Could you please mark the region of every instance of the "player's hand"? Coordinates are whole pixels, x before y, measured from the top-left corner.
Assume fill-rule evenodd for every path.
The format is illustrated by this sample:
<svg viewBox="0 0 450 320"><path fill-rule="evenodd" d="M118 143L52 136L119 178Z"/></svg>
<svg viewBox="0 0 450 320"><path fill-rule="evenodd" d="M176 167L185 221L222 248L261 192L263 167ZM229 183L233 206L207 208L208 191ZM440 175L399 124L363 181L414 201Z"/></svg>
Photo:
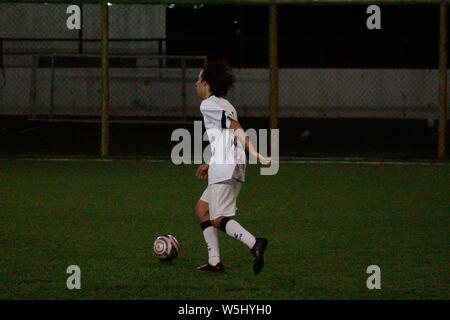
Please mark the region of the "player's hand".
<svg viewBox="0 0 450 320"><path fill-rule="evenodd" d="M200 179L205 179L209 176L208 175L209 164L203 164L199 166L196 172L196 177Z"/></svg>
<svg viewBox="0 0 450 320"><path fill-rule="evenodd" d="M269 156L269 158L267 158L259 154L258 157L258 162L263 166L267 167L271 166L272 162L272 160Z"/></svg>

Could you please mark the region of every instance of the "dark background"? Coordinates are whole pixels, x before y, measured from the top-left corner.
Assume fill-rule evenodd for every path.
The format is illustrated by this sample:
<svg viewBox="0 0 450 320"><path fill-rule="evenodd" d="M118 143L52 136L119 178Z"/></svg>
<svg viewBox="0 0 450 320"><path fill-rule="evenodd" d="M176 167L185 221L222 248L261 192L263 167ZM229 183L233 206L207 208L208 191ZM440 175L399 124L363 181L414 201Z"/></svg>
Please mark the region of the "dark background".
<svg viewBox="0 0 450 320"><path fill-rule="evenodd" d="M280 157L355 157L397 159L430 159L437 157L437 128L428 126L426 120L389 120L367 119L343 119L339 120L327 119L279 119L280 135ZM17 156L37 155L64 156L75 155L100 156L101 130L101 123L52 122L42 121L27 121L25 117L0 117L0 155ZM169 159L172 147L179 142L170 142L171 134L176 128L186 128L193 134L193 124L167 123L110 123L110 156L148 156L159 159ZM268 119L239 118L244 129L252 128L257 129L270 127ZM309 136L305 138L305 132L309 132ZM447 146L450 142L447 134Z"/></svg>
<svg viewBox="0 0 450 320"><path fill-rule="evenodd" d="M381 29L369 30L366 26L366 21L369 16L366 12L368 5L279 5L278 10L279 68L438 68L439 18L439 5L379 5L381 12ZM177 6L167 10L167 54L178 54L207 55L211 59L226 57L236 68L268 68L268 6L206 6L195 9L193 5Z"/></svg>
<svg viewBox="0 0 450 320"><path fill-rule="evenodd" d="M381 6L381 30L367 30L366 25L368 5L280 5L278 9L279 47L279 68L438 68L439 5L391 5ZM437 158L437 123L424 120L346 119L307 119L294 118L279 120L281 156L326 157L415 158ZM268 6L212 6L176 5L166 9L166 55L207 55L209 60L226 57L234 68L268 68ZM79 155L96 156L100 155L101 127L100 121L84 123L67 122L29 121L23 117L0 117L0 155ZM169 158L171 147L177 143L170 142L170 135L175 128L184 127L193 131L193 124L168 123L110 123L110 154L124 156L150 156L158 158ZM244 128L269 128L269 120L264 118L256 119L240 117ZM74 61L58 60L57 64L61 67L74 65L93 66L101 65L99 60ZM131 67L134 62L127 59L110 61L113 66ZM48 61L40 60L41 67L47 67Z"/></svg>

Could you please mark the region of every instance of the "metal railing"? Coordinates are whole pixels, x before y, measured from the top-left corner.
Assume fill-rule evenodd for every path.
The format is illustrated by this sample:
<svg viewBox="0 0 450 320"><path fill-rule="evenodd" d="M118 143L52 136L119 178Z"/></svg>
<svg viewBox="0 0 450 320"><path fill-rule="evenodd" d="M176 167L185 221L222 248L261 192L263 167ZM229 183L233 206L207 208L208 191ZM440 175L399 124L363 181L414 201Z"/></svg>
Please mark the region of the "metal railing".
<svg viewBox="0 0 450 320"><path fill-rule="evenodd" d="M41 54L34 54L28 55L23 52L18 53L6 53L3 55L9 57L20 56L22 62L18 63L11 63L4 65L4 69L16 68L29 70L30 74L28 111L23 110L23 114L28 114L30 120L41 120L58 121L58 116L62 116L55 113L55 94L56 72L59 68L57 62L59 58L100 58L100 54L71 54L63 53ZM111 80L118 78L130 81L144 79L147 81L167 81L180 84L181 88L179 98L180 118L185 121L187 114L187 99L186 86L188 81L193 82L192 78L187 76L187 61L196 61L201 68L206 62L206 56L188 56L156 55L150 52L140 52L139 54L131 53L116 53L110 56L110 59L119 58L124 58L149 61L150 62L155 61L155 64L147 63L139 63L132 67L133 70L151 70L158 71L158 75L137 75L119 74L116 76L112 75ZM43 90L42 82L40 86L37 81L39 70L48 69L50 74L48 79L49 97L48 105L38 108L37 103L37 93ZM122 120L116 120L112 119L112 121L128 121L139 122L144 119L134 118L125 114L115 114ZM77 117L77 111L72 114L65 114L64 120L79 121L87 120ZM179 70L179 78L171 78L162 76L167 71L172 71ZM96 78L100 83L101 79L101 74L95 75L78 76L80 78L87 77ZM44 58L48 58L46 62L48 66L39 66L39 61ZM168 61L179 61L178 66L169 66ZM94 121L100 121L100 113L97 113L98 118ZM70 70L84 69L75 67ZM99 65L96 69L100 70L101 66ZM43 111L41 110L48 110L48 112Z"/></svg>

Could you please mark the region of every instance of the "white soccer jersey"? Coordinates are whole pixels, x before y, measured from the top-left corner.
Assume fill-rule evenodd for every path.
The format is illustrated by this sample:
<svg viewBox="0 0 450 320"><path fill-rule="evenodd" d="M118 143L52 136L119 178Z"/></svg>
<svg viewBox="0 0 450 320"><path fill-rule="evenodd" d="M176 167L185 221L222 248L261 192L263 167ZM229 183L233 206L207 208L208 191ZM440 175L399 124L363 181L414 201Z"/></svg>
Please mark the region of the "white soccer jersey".
<svg viewBox="0 0 450 320"><path fill-rule="evenodd" d="M208 184L212 184L228 180L233 178L244 183L245 177L245 153L242 146L229 128L232 120L238 121L237 113L235 109L228 100L213 95L201 102L200 110L204 118L204 122L211 148L211 153L210 164L208 172Z"/></svg>

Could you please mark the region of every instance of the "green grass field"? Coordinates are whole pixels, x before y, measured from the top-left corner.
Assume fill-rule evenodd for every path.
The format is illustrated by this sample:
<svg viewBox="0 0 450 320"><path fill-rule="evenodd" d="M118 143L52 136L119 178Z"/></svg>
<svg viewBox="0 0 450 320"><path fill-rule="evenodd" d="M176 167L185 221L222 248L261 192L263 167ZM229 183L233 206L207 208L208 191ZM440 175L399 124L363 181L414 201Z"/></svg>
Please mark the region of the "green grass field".
<svg viewBox="0 0 450 320"><path fill-rule="evenodd" d="M48 161L1 159L0 164L0 299L449 299L450 165L408 165L322 164L318 163L282 164L276 176L259 176L258 166L249 166L246 180L239 199L236 220L257 236L263 235L269 239L264 271L256 277L252 272L252 258L247 247L223 233L219 234L222 260L226 269L224 274L201 273L194 268L207 261L207 253L200 226L194 213L194 207L207 183L194 177L196 165L175 166L169 162L129 161L96 162L92 161ZM180 256L170 263L159 262L152 254L152 244L157 235L169 232L175 234L181 245ZM366 286L366 267L374 264L381 268L382 290L368 290ZM66 285L66 268L73 263L81 268L81 290L67 290Z"/></svg>

